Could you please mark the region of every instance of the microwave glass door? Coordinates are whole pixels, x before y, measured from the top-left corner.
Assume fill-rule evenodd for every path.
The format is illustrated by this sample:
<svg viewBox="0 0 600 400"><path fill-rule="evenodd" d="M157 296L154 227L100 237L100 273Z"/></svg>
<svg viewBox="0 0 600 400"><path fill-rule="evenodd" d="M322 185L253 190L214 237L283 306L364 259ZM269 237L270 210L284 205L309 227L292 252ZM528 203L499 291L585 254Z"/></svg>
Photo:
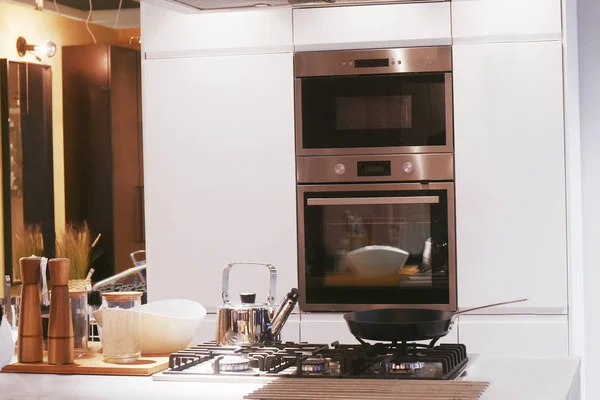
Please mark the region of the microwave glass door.
<svg viewBox="0 0 600 400"><path fill-rule="evenodd" d="M345 191L341 185L326 191L319 191L315 185L308 191L300 191L304 214L299 226L303 229L303 250L301 245L301 276L304 280L305 310L347 310L371 307L375 305L436 305L440 308L453 308L455 300L453 194L452 183L429 184L438 187L427 190L377 190ZM387 186L422 186L417 184Z"/></svg>
<svg viewBox="0 0 600 400"><path fill-rule="evenodd" d="M300 150L368 148L422 148L418 151L437 151L451 149L451 110L447 109L451 103L451 73L423 73L418 74L369 75L361 76L315 77L299 79L297 88L301 95L300 127L301 137Z"/></svg>

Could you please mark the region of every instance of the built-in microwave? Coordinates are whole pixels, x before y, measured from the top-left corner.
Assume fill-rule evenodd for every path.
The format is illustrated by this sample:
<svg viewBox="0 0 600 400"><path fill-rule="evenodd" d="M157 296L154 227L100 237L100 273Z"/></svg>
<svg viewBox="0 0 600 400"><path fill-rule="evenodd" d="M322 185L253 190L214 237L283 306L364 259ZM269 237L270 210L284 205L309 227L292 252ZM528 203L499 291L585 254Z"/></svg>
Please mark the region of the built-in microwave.
<svg viewBox="0 0 600 400"><path fill-rule="evenodd" d="M357 154L453 153L452 75L451 46L417 48L341 51L308 52L296 53L294 62L295 86L296 156Z"/></svg>

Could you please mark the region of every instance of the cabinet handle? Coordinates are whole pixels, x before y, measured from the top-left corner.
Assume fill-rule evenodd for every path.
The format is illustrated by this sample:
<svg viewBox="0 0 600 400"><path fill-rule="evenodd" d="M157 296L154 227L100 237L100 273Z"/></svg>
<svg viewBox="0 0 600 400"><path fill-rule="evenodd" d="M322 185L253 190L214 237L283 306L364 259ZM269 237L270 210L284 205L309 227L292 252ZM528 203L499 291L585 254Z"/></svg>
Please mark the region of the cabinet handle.
<svg viewBox="0 0 600 400"><path fill-rule="evenodd" d="M439 196L418 196L416 197L381 197L359 198L312 198L307 200L307 206L326 206L349 205L379 205L402 204L439 204Z"/></svg>

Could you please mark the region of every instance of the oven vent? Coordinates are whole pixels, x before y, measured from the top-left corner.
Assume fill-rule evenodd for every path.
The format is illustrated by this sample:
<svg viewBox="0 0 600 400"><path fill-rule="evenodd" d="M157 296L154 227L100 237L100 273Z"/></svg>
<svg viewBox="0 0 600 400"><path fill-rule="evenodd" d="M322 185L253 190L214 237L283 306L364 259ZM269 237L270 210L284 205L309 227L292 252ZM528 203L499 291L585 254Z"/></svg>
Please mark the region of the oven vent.
<svg viewBox="0 0 600 400"><path fill-rule="evenodd" d="M183 5L199 10L205 11L216 10L241 9L267 7L314 7L352 5L377 4L402 3L448 2L452 0L166 0L172 3Z"/></svg>

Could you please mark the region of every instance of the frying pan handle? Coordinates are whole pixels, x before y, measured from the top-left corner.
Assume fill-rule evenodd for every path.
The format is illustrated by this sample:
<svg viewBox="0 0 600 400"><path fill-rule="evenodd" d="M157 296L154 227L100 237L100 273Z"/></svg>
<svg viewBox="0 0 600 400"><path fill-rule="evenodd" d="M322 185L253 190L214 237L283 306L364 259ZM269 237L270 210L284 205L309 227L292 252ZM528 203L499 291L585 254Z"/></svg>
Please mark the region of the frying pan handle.
<svg viewBox="0 0 600 400"><path fill-rule="evenodd" d="M517 303L524 302L530 300L527 298L523 299L515 300L503 302L490 304L466 309L455 312L453 317L460 314L466 313L477 310L489 308L504 305Z"/></svg>
<svg viewBox="0 0 600 400"><path fill-rule="evenodd" d="M490 304L466 309L455 312L452 317L449 321L447 329L449 331L452 327L454 323L454 322L458 315L466 313L477 310L489 308L504 305L517 303L524 302L530 300L527 298L523 299L515 300L503 302Z"/></svg>

